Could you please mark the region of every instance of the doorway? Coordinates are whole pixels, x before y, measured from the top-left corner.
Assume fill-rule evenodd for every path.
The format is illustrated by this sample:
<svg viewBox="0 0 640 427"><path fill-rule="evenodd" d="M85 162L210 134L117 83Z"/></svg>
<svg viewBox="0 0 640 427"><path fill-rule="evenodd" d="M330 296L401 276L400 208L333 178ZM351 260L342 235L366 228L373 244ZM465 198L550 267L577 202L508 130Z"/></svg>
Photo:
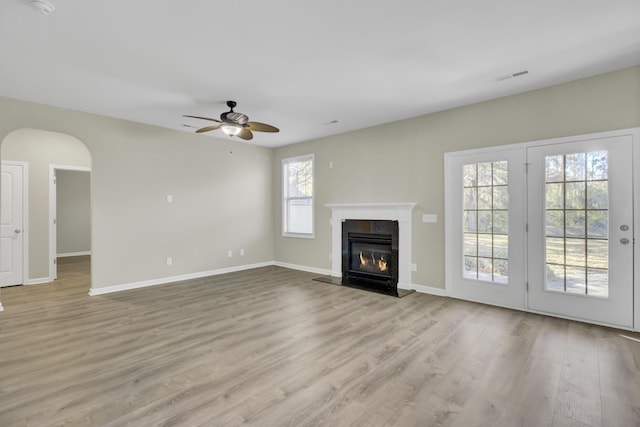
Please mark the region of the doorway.
<svg viewBox="0 0 640 427"><path fill-rule="evenodd" d="M50 217L49 224L49 255L51 260L49 276L54 280L58 278L58 270L59 258L66 257L91 256L91 225L90 180L90 168L85 167L58 165L50 165L49 213Z"/></svg>
<svg viewBox="0 0 640 427"><path fill-rule="evenodd" d="M634 279L634 268L640 265L640 257L634 251L634 227L640 213L640 186L634 186L634 170L640 168L640 128L445 154L445 191L446 291L453 297L599 324L640 330L640 281Z"/></svg>
<svg viewBox="0 0 640 427"><path fill-rule="evenodd" d="M51 283L56 277L51 275L52 265L56 257L56 249L52 250L50 238L51 219L50 206L52 197L50 192L51 180L51 166L87 171L91 168L91 155L87 147L83 142L68 134L35 129L23 128L11 132L2 140L1 155L3 163L21 163L29 166L25 171L28 181L28 191L24 190L24 202L30 207L28 215L24 215L23 236L25 243L23 285L33 285ZM0 256L4 256L4 250L0 249ZM87 285L87 292L90 288L90 281Z"/></svg>

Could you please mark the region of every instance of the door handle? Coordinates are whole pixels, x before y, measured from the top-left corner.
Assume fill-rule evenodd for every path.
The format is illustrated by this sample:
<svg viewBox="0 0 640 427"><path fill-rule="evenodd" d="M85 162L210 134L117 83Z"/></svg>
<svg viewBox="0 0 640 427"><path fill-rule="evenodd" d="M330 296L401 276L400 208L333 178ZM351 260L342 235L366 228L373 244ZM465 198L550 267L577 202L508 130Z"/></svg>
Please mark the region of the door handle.
<svg viewBox="0 0 640 427"><path fill-rule="evenodd" d="M14 232L16 234L18 234L22 231L19 229L15 229Z"/></svg>
<svg viewBox="0 0 640 427"><path fill-rule="evenodd" d="M626 245L630 243L629 239L625 238L621 238L623 239L620 239L620 243L624 245Z"/></svg>

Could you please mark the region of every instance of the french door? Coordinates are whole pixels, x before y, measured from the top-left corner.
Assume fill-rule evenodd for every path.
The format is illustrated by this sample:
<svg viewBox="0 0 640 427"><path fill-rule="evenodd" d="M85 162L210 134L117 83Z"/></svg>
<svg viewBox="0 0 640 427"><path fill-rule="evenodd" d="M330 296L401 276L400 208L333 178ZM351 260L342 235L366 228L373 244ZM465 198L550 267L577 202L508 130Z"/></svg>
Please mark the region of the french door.
<svg viewBox="0 0 640 427"><path fill-rule="evenodd" d="M632 138L627 135L527 148L528 175L527 180L528 254L528 307L532 310L595 322L629 327L633 327L633 221Z"/></svg>
<svg viewBox="0 0 640 427"><path fill-rule="evenodd" d="M446 285L448 293L453 297L518 309L525 309L525 258L523 249L525 244L524 189L524 152L521 148L474 152L450 153L445 154L446 184L445 261L447 270Z"/></svg>
<svg viewBox="0 0 640 427"><path fill-rule="evenodd" d="M453 297L625 328L634 328L634 304L640 304L640 297L634 294L634 198L633 177L634 155L634 140L640 133L635 131L630 133L616 132L445 154L445 261L447 294Z"/></svg>

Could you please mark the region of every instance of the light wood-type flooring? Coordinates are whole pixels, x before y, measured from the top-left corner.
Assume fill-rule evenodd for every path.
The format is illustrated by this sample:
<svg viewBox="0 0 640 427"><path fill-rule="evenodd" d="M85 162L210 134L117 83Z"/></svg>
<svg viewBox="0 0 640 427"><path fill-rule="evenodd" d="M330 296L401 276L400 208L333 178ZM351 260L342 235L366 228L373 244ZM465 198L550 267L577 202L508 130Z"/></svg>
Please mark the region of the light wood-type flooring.
<svg viewBox="0 0 640 427"><path fill-rule="evenodd" d="M640 343L619 336L640 338L638 334L418 293L400 299L313 281L315 274L270 267L89 298L88 258L60 259L59 278L55 283L2 289L4 312L0 314L0 426L324 426L640 426Z"/></svg>

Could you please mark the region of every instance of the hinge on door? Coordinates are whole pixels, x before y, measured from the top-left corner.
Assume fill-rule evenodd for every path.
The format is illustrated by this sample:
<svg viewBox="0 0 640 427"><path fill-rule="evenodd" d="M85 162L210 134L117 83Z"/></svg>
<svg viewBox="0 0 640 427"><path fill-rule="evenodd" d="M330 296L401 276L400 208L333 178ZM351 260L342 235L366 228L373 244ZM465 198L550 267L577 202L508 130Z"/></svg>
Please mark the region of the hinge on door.
<svg viewBox="0 0 640 427"><path fill-rule="evenodd" d="M528 224L529 223L525 224L525 232L529 233L528 232Z"/></svg>
<svg viewBox="0 0 640 427"><path fill-rule="evenodd" d="M529 289L529 284L530 283L526 282L526 289L527 293Z"/></svg>
<svg viewBox="0 0 640 427"><path fill-rule="evenodd" d="M54 258L53 260L53 264L57 264L57 258Z"/></svg>
<svg viewBox="0 0 640 427"><path fill-rule="evenodd" d="M53 179L53 183L55 186L56 182L56 178L54 175Z"/></svg>
<svg viewBox="0 0 640 427"><path fill-rule="evenodd" d="M53 222L54 226L56 224L56 220L54 217Z"/></svg>

